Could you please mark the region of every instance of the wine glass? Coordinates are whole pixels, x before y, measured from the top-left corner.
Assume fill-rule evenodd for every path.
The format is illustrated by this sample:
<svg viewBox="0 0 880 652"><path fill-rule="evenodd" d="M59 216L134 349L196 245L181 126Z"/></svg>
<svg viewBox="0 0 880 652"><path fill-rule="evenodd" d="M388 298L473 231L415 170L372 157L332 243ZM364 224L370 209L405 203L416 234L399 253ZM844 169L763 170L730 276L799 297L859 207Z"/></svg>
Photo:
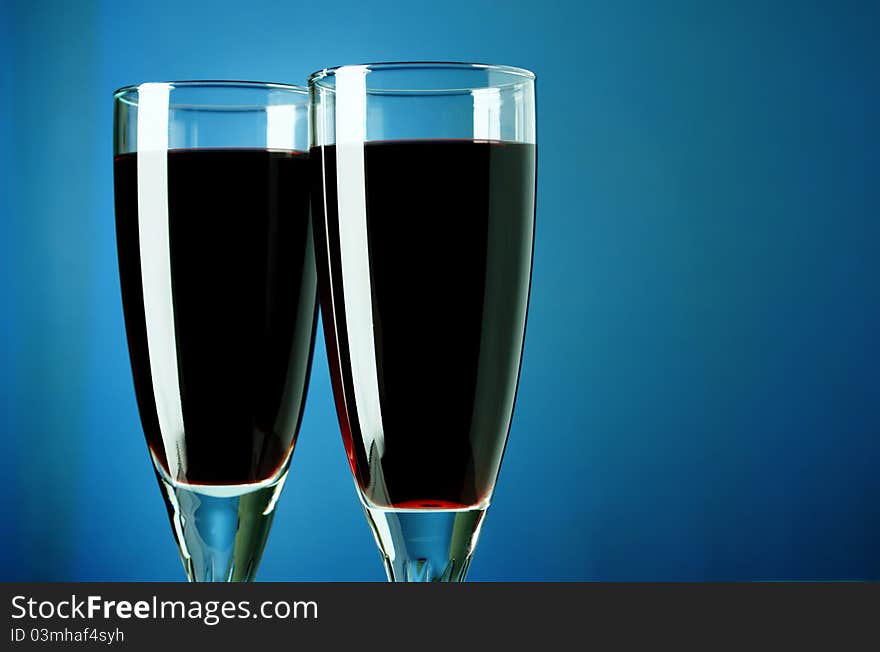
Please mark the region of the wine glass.
<svg viewBox="0 0 880 652"><path fill-rule="evenodd" d="M530 71L504 66L457 63L380 63L326 69L310 75L312 202L323 325L340 428L357 489L391 581L463 581L495 486L511 422L525 332L533 250L536 158L534 76Z"/></svg>
<svg viewBox="0 0 880 652"><path fill-rule="evenodd" d="M191 581L249 581L255 576L294 448L307 391L316 319L316 278L309 206L308 141L308 92L304 88L279 84L229 81L188 81L134 85L115 92L114 164L117 243L124 315L135 389L142 425L187 575Z"/></svg>

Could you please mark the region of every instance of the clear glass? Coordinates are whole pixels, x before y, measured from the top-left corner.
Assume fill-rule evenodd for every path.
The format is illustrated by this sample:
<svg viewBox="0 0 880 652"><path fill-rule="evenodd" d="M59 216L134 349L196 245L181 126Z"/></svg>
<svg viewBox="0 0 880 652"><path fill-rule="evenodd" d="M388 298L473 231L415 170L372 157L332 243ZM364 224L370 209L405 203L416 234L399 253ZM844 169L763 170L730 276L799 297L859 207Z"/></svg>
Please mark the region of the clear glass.
<svg viewBox="0 0 880 652"><path fill-rule="evenodd" d="M463 581L496 483L511 422L521 360L530 285L534 228L536 152L534 74L512 67L453 63L388 63L348 66L320 71L310 76L314 229L325 339L341 431L359 495L392 581Z"/></svg>
<svg viewBox="0 0 880 652"><path fill-rule="evenodd" d="M187 576L193 581L246 581L254 578L290 463L307 391L317 312L313 239L309 212L308 133L308 91L302 87L251 82L189 81L145 84L121 89L114 94L114 171L117 241L123 306L135 388L142 425Z"/></svg>

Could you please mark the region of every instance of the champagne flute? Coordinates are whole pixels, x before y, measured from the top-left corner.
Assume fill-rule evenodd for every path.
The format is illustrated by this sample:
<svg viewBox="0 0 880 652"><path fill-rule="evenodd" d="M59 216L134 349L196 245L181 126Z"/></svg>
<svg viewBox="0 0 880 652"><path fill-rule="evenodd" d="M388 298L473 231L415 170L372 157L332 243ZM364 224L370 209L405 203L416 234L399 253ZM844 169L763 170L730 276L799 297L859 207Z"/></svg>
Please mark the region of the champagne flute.
<svg viewBox="0 0 880 652"><path fill-rule="evenodd" d="M248 581L254 578L294 448L307 391L316 319L316 282L308 187L308 94L305 88L277 84L225 81L190 81L134 85L115 92L114 163L117 242L124 315L136 394L142 425L187 576L192 581Z"/></svg>
<svg viewBox="0 0 880 652"><path fill-rule="evenodd" d="M384 63L337 67L316 72L309 79L312 115L310 161L313 177L313 214L323 323L339 423L356 486L391 581L463 581L494 489L512 418L525 331L533 249L536 159L534 74L507 66L455 63Z"/></svg>

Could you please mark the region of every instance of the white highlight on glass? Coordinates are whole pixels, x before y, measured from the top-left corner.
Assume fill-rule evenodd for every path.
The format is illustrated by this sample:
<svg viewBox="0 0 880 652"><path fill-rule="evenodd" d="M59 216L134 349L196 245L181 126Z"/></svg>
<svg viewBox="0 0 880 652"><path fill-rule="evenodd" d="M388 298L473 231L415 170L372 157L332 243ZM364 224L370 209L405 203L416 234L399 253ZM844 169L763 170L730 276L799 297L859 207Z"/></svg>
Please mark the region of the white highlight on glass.
<svg viewBox="0 0 880 652"><path fill-rule="evenodd" d="M344 302L356 408L362 438L369 455L384 455L384 435L380 401L374 337L367 229L365 163L364 144L366 140L366 77L369 70L364 66L352 66L339 69L336 74L335 128L336 140L336 167L339 227Z"/></svg>
<svg viewBox="0 0 880 652"><path fill-rule="evenodd" d="M183 440L184 430L177 361L170 263L168 185L169 104L171 85L164 83L147 83L139 86L137 133L137 183L138 219L141 275L144 300L146 332L152 382L160 430L171 477L175 479L182 478L186 462L184 449L175 444Z"/></svg>
<svg viewBox="0 0 880 652"><path fill-rule="evenodd" d="M478 88L471 91L473 102L473 137L477 140L501 140L501 94L499 88Z"/></svg>
<svg viewBox="0 0 880 652"><path fill-rule="evenodd" d="M296 107L290 104L285 105L274 105L266 106L266 147L272 149L295 150L294 146L296 114Z"/></svg>

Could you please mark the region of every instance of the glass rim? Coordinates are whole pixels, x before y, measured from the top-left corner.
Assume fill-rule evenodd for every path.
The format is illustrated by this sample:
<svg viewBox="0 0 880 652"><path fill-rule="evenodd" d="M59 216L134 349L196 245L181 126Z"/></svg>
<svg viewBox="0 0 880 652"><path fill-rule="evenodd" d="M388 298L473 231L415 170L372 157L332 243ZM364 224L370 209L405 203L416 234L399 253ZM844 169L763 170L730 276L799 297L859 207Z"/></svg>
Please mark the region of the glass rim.
<svg viewBox="0 0 880 652"><path fill-rule="evenodd" d="M315 86L334 92L335 87L322 81L335 76L339 70L358 68L365 68L371 71L417 70L481 70L499 72L521 80L501 84L465 86L442 88L402 89L367 88L366 93L413 94L434 94L463 93L484 88L504 88L535 81L537 77L535 73L527 69L508 65L467 62L439 61L399 61L395 62L379 62L341 65L316 71L310 74L307 79L309 87Z"/></svg>
<svg viewBox="0 0 880 652"><path fill-rule="evenodd" d="M113 100L127 103L124 97L138 91L143 86L149 84L160 84L169 85L172 89L177 88L238 88L256 90L274 90L308 96L309 90L307 86L303 86L276 82L269 82L244 80L203 79L205 80L187 80L144 82L124 86L117 89L113 92Z"/></svg>

